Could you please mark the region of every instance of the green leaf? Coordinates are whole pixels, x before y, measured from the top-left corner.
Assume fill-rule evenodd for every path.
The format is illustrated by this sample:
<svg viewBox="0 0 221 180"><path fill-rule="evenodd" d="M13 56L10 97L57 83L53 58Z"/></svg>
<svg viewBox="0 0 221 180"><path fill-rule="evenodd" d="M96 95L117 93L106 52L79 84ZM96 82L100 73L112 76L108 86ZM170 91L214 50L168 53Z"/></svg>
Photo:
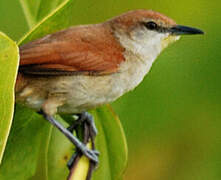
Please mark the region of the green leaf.
<svg viewBox="0 0 221 180"><path fill-rule="evenodd" d="M48 165L47 163L48 171L48 179L50 180L63 179L67 177L69 172L67 166L67 162L71 157L74 152L74 147L72 143L57 129L55 128L53 128L50 143L49 141L48 156ZM66 126L68 126L67 123L63 122L61 118L58 116L55 118L59 120Z"/></svg>
<svg viewBox="0 0 221 180"><path fill-rule="evenodd" d="M29 26L29 28L31 28L36 24L57 7L63 2L65 2L65 0L19 0L20 3L23 9L27 22Z"/></svg>
<svg viewBox="0 0 221 180"><path fill-rule="evenodd" d="M36 15L37 15L40 2L41 1L30 0L32 1L28 0L19 0L20 3L24 13L27 23L30 29L32 27L36 24Z"/></svg>
<svg viewBox="0 0 221 180"><path fill-rule="evenodd" d="M67 161L71 156L73 152L73 145L58 130L50 125L48 131L48 133L44 132L43 138L41 138L41 142L40 153L36 156L39 160L38 162L38 166L34 176L29 179L34 180L46 180L51 179L49 180L63 179L68 176L68 169L66 165ZM50 124L47 121L48 125Z"/></svg>
<svg viewBox="0 0 221 180"><path fill-rule="evenodd" d="M18 56L19 58L18 48L16 44L4 34L0 32L0 85L0 136L0 165L1 163L6 144L10 130L13 116L14 108L14 88L16 77L18 65Z"/></svg>
<svg viewBox="0 0 221 180"><path fill-rule="evenodd" d="M23 107L17 104L15 112L16 111L11 131L8 141L0 170L0 179L3 180L13 179L20 180L25 180L29 178L35 174L37 168L37 164L39 160L39 157L42 140L48 133L49 125L42 117L31 110Z"/></svg>
<svg viewBox="0 0 221 180"><path fill-rule="evenodd" d="M45 18L41 21L28 33L19 41L19 44L23 44L35 39L42 37L45 35L52 33L70 26L71 24L71 14L72 9L71 8L73 5L73 1L71 0L67 1L66 1L63 3L52 12Z"/></svg>
<svg viewBox="0 0 221 180"><path fill-rule="evenodd" d="M54 1L50 0L41 0L40 3L38 10L38 12L36 16L36 22L38 22L44 18L46 16L53 10L58 7L59 7L60 4L63 3L65 4L68 0L52 0ZM38 1L40 0L35 0Z"/></svg>
<svg viewBox="0 0 221 180"><path fill-rule="evenodd" d="M119 119L114 113L109 104L105 106L94 111L92 111L93 116L95 117L96 123L99 133L97 137L96 138L96 146L97 148L100 152L99 160L100 160L99 168L95 171L93 179L96 180L117 180L122 178L122 176L127 164L127 157L128 153L127 148L126 139Z"/></svg>

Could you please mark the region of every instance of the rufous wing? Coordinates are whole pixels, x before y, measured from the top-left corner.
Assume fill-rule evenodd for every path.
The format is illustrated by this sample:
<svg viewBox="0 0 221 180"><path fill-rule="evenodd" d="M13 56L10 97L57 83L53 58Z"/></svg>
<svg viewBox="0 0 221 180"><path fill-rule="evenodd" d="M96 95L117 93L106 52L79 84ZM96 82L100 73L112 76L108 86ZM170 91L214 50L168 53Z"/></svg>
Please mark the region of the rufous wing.
<svg viewBox="0 0 221 180"><path fill-rule="evenodd" d="M91 26L83 26L73 27L47 36L41 39L31 42L20 47L20 62L19 71L26 74L39 75L73 75L77 74L94 75L103 75L117 72L119 67L120 63L125 60L123 55L124 49L117 40L109 28L102 25L95 25Z"/></svg>

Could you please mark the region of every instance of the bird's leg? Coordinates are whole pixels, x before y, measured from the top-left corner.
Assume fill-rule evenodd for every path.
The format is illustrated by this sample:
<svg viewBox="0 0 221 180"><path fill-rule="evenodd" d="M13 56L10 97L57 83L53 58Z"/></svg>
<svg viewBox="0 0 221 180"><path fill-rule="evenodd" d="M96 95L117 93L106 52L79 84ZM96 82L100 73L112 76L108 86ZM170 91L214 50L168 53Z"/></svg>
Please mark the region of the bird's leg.
<svg viewBox="0 0 221 180"><path fill-rule="evenodd" d="M68 130L53 117L47 114L43 111L41 110L39 113L43 115L45 119L46 119L53 125L63 133L76 147L78 150L92 161L95 163L98 163L98 152L94 150L88 149L84 143L83 143Z"/></svg>
<svg viewBox="0 0 221 180"><path fill-rule="evenodd" d="M71 125L67 128L72 134L75 130L78 135L78 128L81 127L85 127L83 128L84 134L84 140L86 136L87 137L88 137L84 142L86 141L87 143L90 139L92 144L92 149L96 148L95 147L94 142L95 137L97 133L97 130L94 121L93 116L86 112L84 112L80 114L76 114L78 117L78 119ZM67 165L70 170L76 160L81 154L81 152L77 149L75 153L72 156ZM98 151L95 150L93 151L97 153L98 156L99 152ZM97 162L95 162L95 167L97 164ZM86 134L88 135L85 135Z"/></svg>

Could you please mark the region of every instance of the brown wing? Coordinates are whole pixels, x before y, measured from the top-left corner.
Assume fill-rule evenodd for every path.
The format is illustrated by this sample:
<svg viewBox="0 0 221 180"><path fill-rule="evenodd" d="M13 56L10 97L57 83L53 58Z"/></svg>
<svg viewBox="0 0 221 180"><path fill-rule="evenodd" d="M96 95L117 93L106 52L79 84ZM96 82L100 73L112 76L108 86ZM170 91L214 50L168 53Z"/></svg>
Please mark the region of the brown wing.
<svg viewBox="0 0 221 180"><path fill-rule="evenodd" d="M83 26L73 27L66 30L55 33L38 40L29 43L20 47L20 64L19 71L27 74L52 75L68 75L77 74L98 75L102 75L117 72L119 64L124 60L123 54L124 50L119 43L115 38L111 31L108 27L104 28L104 25L97 25L93 26Z"/></svg>

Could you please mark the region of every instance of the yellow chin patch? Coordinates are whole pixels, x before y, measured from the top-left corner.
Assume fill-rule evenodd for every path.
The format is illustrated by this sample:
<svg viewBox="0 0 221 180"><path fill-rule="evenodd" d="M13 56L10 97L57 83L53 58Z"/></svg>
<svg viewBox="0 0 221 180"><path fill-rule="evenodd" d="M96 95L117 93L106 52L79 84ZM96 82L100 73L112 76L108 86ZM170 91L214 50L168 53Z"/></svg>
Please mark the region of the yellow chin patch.
<svg viewBox="0 0 221 180"><path fill-rule="evenodd" d="M162 40L161 45L162 49L166 48L168 45L178 40L179 40L180 36L170 35L168 36Z"/></svg>

